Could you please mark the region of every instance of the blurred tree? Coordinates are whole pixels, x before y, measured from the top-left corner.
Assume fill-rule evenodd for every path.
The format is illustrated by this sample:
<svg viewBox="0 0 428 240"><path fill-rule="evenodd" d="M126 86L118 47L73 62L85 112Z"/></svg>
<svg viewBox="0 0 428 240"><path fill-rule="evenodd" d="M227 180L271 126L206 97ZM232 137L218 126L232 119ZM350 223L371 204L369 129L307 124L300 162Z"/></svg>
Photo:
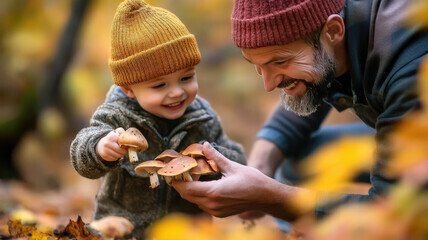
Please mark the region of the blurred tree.
<svg viewBox="0 0 428 240"><path fill-rule="evenodd" d="M45 62L41 64L39 69L34 69L22 63L22 72L20 77L25 79L25 82L17 76L16 72L7 71L8 64L1 64L0 70L6 74L3 76L2 93L0 97L2 101L1 109L2 117L0 121L0 166L0 178L20 178L19 174L16 169L12 161L14 150L25 133L35 129L37 125L37 120L41 113L49 107L56 106L61 107L60 88L63 77L75 52L75 46L84 17L91 2L90 0L73 0L70 16L59 40L55 54L49 65ZM11 9L10 14L5 14L5 21L2 21L0 28L1 37L5 32L15 26L14 20L19 22L26 11L34 7L39 7L40 1L4 1L0 7L0 15ZM9 62L8 55L5 54L1 56L0 62L5 63ZM0 51L4 53L9 46L6 44L0 44ZM41 70L43 66L47 66L46 71ZM22 82L16 82L17 77ZM25 39L27 44L29 39Z"/></svg>

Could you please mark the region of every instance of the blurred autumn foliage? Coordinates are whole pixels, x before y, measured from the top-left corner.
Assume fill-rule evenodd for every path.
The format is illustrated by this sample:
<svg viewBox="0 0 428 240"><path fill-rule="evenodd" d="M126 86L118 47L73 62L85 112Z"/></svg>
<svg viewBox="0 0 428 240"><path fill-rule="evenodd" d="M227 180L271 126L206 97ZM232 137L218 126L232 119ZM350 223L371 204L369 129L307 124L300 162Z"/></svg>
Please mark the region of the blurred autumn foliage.
<svg viewBox="0 0 428 240"><path fill-rule="evenodd" d="M101 101L112 82L107 64L109 53L110 24L120 0L1 0L0 5L0 69L2 76L0 89L0 238L30 237L36 239L62 238L95 239L83 226L91 220L94 196L99 182L84 179L76 174L69 164L68 148L71 140L79 129L87 124L92 113ZM428 111L423 111L410 115L395 131L391 138L393 159L388 166L388 174L400 178L399 183L386 198L370 204L344 206L321 222L316 222L308 215L295 222L292 232L288 234L281 233L271 221L259 221L252 229L233 218L224 220L199 218L195 219L180 215L171 215L154 224L148 233L148 239L201 239L410 239L428 239L428 194L425 187L428 181ZM250 65L243 61L239 51L230 42L230 0L150 0L152 4L167 8L176 13L196 36L204 58L197 70L200 87L200 95L208 99L219 114L226 131L231 138L242 143L248 152L256 132L277 102L277 95L265 93L261 82ZM303 184L307 187L333 197L348 191L353 176L363 169L370 169L373 162L374 140L369 138L351 138L340 140L315 153L307 162L313 166L307 174L313 177ZM414 0L407 24L425 24L428 28L428 5L426 0ZM428 59L421 67L419 76L420 92L424 106L428 106ZM298 196L297 202L306 207L312 207L309 196ZM341 159L340 165L335 159Z"/></svg>

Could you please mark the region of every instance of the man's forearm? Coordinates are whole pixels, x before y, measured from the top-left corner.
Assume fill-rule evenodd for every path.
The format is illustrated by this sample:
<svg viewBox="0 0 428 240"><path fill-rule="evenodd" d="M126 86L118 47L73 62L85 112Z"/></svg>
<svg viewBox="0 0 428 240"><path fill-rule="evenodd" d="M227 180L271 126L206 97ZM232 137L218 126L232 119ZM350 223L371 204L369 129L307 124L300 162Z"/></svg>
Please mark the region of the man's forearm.
<svg viewBox="0 0 428 240"><path fill-rule="evenodd" d="M289 221L293 221L301 216L309 213L313 213L313 210L316 204L317 196L315 192L309 190L280 183L272 179L270 183L266 184L265 194L270 197L263 202L266 204L261 207L261 210L275 217L283 219Z"/></svg>
<svg viewBox="0 0 428 240"><path fill-rule="evenodd" d="M247 160L247 165L255 168L259 170L269 177L273 177L275 170L281 162L283 160L284 156L281 150L273 143L263 139L258 139L254 144L248 159Z"/></svg>

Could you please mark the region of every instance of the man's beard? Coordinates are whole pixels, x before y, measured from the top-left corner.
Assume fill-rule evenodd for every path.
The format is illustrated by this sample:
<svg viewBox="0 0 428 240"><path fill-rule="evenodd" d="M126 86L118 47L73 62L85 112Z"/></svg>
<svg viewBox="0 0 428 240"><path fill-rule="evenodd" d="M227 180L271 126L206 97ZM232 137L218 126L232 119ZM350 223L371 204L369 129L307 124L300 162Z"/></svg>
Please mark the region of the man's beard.
<svg viewBox="0 0 428 240"><path fill-rule="evenodd" d="M311 114L317 110L323 100L324 97L326 97L328 90L328 84L334 79L335 75L335 65L333 60L328 54L322 47L318 47L320 48L315 48L314 57L314 63L315 73L320 76L320 80L315 83L309 83L302 80L297 80L306 85L307 90L305 94L301 96L294 96L286 94L284 91L280 91L281 97L281 103L285 109L293 112L300 116L307 116Z"/></svg>

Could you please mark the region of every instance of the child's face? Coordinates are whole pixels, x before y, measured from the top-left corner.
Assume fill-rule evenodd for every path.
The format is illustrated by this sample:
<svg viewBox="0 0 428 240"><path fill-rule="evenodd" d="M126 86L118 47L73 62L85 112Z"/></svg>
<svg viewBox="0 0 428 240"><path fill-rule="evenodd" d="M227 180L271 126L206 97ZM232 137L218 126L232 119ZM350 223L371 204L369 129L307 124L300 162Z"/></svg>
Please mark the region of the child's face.
<svg viewBox="0 0 428 240"><path fill-rule="evenodd" d="M195 72L195 67L180 70L168 75L163 76L147 81L127 86L121 87L122 89L128 97L135 98L143 109L159 117L172 120L181 117L184 113L186 109L195 98L198 90L198 85Z"/></svg>

